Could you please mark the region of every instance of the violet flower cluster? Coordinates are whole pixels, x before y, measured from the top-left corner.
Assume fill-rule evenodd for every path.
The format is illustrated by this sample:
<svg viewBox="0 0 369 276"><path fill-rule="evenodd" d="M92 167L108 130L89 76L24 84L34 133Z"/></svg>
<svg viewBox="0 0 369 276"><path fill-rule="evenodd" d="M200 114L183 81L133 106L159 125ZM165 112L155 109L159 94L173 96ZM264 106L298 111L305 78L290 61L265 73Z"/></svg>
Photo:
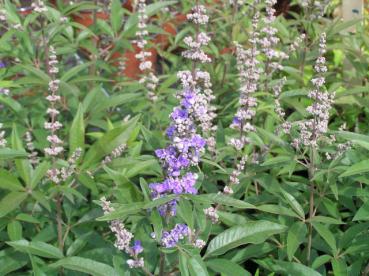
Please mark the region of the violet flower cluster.
<svg viewBox="0 0 369 276"><path fill-rule="evenodd" d="M116 238L115 244L114 244L116 248L127 253L132 259L127 260L127 263L130 268L144 268L144 261L143 257L139 257L139 254L143 252L143 248L141 244L141 241L137 240L133 242L133 247L131 244L133 238L133 234L126 229L123 223L118 220L114 220L110 222L110 229L114 234ZM103 212L106 215L116 210L111 206L111 202L102 197L101 199Z"/></svg>
<svg viewBox="0 0 369 276"><path fill-rule="evenodd" d="M215 153L216 142L214 137L217 127L212 123L216 116L215 107L210 104L215 98L212 89L212 85L209 73L196 68L196 63L206 63L211 62L211 58L204 52L203 47L207 46L211 39L205 32L200 31L201 26L207 24L209 20L205 7L201 5L197 5L192 10L192 12L187 15L187 19L195 25L196 32L194 37L190 36L185 37L184 42L189 49L183 52L184 57L192 61L193 65L193 71L182 71L178 73L178 76L181 80L184 90L194 90L195 92L194 96L191 100L193 103L192 112L195 116L194 118L199 124L207 143L207 147L210 152ZM179 95L180 97L184 95Z"/></svg>
<svg viewBox="0 0 369 276"><path fill-rule="evenodd" d="M317 147L319 139L327 132L329 120L329 112L334 101L335 93L328 93L324 87L325 81L324 75L327 71L326 60L324 56L326 52L326 33L321 34L319 46L319 55L316 61L314 68L317 76L313 79L311 81L314 87L314 89L309 92L308 97L314 101L311 106L307 107L307 112L311 115L311 119L306 120L299 124L300 132L299 138L294 139L293 144L294 147L298 147L302 145L306 146Z"/></svg>
<svg viewBox="0 0 369 276"><path fill-rule="evenodd" d="M213 99L209 74L196 68L196 62L202 63L211 61L202 49L211 39L204 33L197 33L195 38L189 37L185 37L185 42L190 48L182 54L193 62L193 71L183 71L178 73L183 89L177 96L180 102L179 106L175 107L170 115L171 123L166 133L171 143L166 148L156 150L156 156L160 159L167 178L163 182L150 184L153 200L171 194L196 194L197 190L195 186L197 178L197 174L189 171L190 167L196 166L199 163L201 154L205 151L206 140L197 133L198 124L203 132L208 133L214 129L211 122L214 116L213 111L209 104L211 99ZM177 224L172 230L163 232L161 244L166 247L173 247L189 233L189 227L183 224ZM205 13L205 6L197 6L193 8L191 13L187 15L187 19L198 25L203 25L207 23L209 18ZM167 218L176 215L176 209L177 201L173 200L168 203L158 207L159 213ZM199 84L203 84L203 89L200 89ZM201 242L198 242L196 246L200 246Z"/></svg>
<svg viewBox="0 0 369 276"><path fill-rule="evenodd" d="M153 71L153 66L152 62L148 58L153 54L149 51L146 51L145 48L147 44L147 40L146 38L149 34L147 30L147 21L148 17L146 14L146 0L138 0L138 16L139 20L138 25L138 31L136 32L137 40L137 45L140 51L137 55L136 53L136 57L140 62L139 67L143 74L140 79L139 82L145 86L148 91L148 97L150 101L155 102L158 98L155 92L157 86L159 81L155 75Z"/></svg>
<svg viewBox="0 0 369 276"><path fill-rule="evenodd" d="M183 224L176 224L174 228L170 231L165 231L163 232L161 242L164 247L169 248L175 247L179 241L183 239L189 235L190 231L187 225Z"/></svg>
<svg viewBox="0 0 369 276"><path fill-rule="evenodd" d="M188 193L193 194L197 193L195 186L197 175L191 172L183 172L187 169L198 164L200 158L200 154L204 151L205 141L201 136L196 133L196 127L191 109L194 103L192 99L196 96L194 90L185 90L179 107L175 107L170 116L172 123L167 131L167 137L171 140L171 144L165 148L156 150L156 155L161 161L164 169L168 177L161 183L152 183L150 186L153 198L156 199L168 194L179 194ZM167 204L159 207L159 211L162 216L174 216L176 213L176 202L175 200Z"/></svg>

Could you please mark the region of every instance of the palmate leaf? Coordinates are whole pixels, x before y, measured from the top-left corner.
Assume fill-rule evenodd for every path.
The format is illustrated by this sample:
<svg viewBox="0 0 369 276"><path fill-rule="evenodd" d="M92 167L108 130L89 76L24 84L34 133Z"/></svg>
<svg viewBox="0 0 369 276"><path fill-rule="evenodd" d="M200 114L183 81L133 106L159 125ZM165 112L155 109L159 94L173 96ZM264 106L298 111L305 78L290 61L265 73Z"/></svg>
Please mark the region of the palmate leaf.
<svg viewBox="0 0 369 276"><path fill-rule="evenodd" d="M260 221L247 222L244 226L236 226L226 230L211 240L207 249L205 256L214 256L221 255L232 249L242 245L250 243L254 244L258 244L263 242L267 239L273 235L281 233L285 231L286 227L282 225L275 223L267 221L260 220Z"/></svg>
<svg viewBox="0 0 369 276"><path fill-rule="evenodd" d="M63 268L81 272L85 273L89 275L98 276L119 276L117 272L116 272L114 268L104 263L98 262L90 259L79 257L67 257L49 266L56 268L63 267Z"/></svg>

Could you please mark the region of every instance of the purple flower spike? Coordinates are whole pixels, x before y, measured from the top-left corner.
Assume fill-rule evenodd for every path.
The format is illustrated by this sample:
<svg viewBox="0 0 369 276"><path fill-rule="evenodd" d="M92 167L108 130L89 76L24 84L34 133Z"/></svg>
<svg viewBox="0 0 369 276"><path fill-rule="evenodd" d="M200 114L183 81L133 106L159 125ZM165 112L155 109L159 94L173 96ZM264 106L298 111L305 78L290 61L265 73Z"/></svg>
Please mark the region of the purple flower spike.
<svg viewBox="0 0 369 276"><path fill-rule="evenodd" d="M189 229L187 225L183 224L176 224L175 226L170 232L166 231L163 232L161 242L164 247L169 248L175 247L179 241L183 239L187 236L189 235Z"/></svg>
<svg viewBox="0 0 369 276"><path fill-rule="evenodd" d="M143 252L143 248L140 240L135 240L134 244L131 248L132 253L135 257L136 256L141 253Z"/></svg>

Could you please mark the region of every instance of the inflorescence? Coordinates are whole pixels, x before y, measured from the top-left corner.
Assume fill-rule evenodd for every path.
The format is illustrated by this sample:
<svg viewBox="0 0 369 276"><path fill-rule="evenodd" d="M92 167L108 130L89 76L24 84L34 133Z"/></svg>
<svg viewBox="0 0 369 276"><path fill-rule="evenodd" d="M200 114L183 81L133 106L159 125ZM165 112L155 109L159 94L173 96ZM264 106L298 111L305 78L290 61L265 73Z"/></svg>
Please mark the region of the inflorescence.
<svg viewBox="0 0 369 276"><path fill-rule="evenodd" d="M313 100L313 103L305 110L313 117L304 121L299 124L300 132L299 138L294 139L293 144L296 148L302 145L317 148L319 139L328 131L329 113L334 101L335 93L328 93L324 86L325 82L325 78L324 76L327 71L326 60L324 56L326 52L326 34L324 33L320 36L319 51L319 55L316 61L314 68L316 75L311 81L314 87L314 89L309 92L308 97Z"/></svg>
<svg viewBox="0 0 369 276"><path fill-rule="evenodd" d="M139 68L143 73L139 81L139 83L143 84L146 88L148 92L147 95L150 101L155 102L158 98L155 92L159 81L157 77L155 76L152 62L148 59L152 56L152 52L145 50L148 42L147 37L149 34L147 30L147 23L148 17L146 13L146 0L138 0L138 16L139 20L138 25L138 31L136 32L137 40L137 47L141 50L137 55L136 53L136 58L140 61Z"/></svg>

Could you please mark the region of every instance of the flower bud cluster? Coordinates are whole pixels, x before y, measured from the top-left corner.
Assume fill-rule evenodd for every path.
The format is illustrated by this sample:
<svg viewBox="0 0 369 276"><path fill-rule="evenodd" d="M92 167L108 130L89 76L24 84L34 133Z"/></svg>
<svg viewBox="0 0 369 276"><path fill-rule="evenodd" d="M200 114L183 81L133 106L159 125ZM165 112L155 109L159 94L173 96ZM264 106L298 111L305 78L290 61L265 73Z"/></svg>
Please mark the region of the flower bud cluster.
<svg viewBox="0 0 369 276"><path fill-rule="evenodd" d="M257 105L257 99L252 95L258 90L258 83L260 76L260 71L259 62L256 57L260 53L257 49L257 43L258 33L256 29L259 18L259 14L256 14L253 19L253 30L249 40L250 44L250 49L245 50L242 46L236 43L237 64L237 68L239 72L240 88L239 107L234 117L230 127L239 131L241 137L231 139L230 143L237 151L241 151L249 141L246 135L247 133L255 131L255 128L252 124L252 120L256 113L255 109Z"/></svg>
<svg viewBox="0 0 369 276"><path fill-rule="evenodd" d="M313 79L311 81L313 85L314 89L309 92L308 97L314 101L311 106L307 107L306 111L310 114L312 118L304 121L299 124L300 132L300 137L295 139L293 142L293 146L297 147L301 145L308 146L317 147L319 139L328 131L329 116L329 112L334 102L335 93L328 93L324 87L325 81L324 75L327 71L326 61L324 55L326 52L326 33L321 34L319 46L319 54L314 67L317 76Z"/></svg>
<svg viewBox="0 0 369 276"><path fill-rule="evenodd" d="M39 13L43 13L47 12L47 8L43 0L34 0L36 1L32 3L31 6L35 12Z"/></svg>
<svg viewBox="0 0 369 276"><path fill-rule="evenodd" d="M10 90L5 88L0 88L0 95L9 96Z"/></svg>
<svg viewBox="0 0 369 276"><path fill-rule="evenodd" d="M27 148L29 152L29 153L28 157L30 162L32 165L36 165L38 164L40 160L39 161L38 153L35 149L35 147L33 143L31 131L27 131L25 135L25 139Z"/></svg>
<svg viewBox="0 0 369 276"><path fill-rule="evenodd" d="M50 117L50 121L44 123L44 128L51 133L47 136L47 140L51 146L44 149L46 155L50 156L55 157L64 151L64 148L61 146L63 142L57 135L57 131L63 126L56 118L59 112L56 108L56 102L60 101L60 97L57 93L59 88L60 81L56 79L56 75L59 71L57 66L58 62L55 50L51 45L48 52L50 53L49 60L49 74L52 80L49 83L49 95L45 98L49 103L49 108L47 109L47 113Z"/></svg>
<svg viewBox="0 0 369 276"><path fill-rule="evenodd" d="M140 61L139 68L143 73L139 81L139 82L145 86L148 92L148 97L150 101L155 102L158 98L155 92L156 88L158 84L159 80L155 75L153 71L153 66L152 62L148 59L153 54L149 51L145 50L147 43L147 37L149 34L147 30L147 23L148 17L146 13L146 0L138 0L138 15L139 21L138 26L138 30L136 33L137 39L136 43L140 51L135 57Z"/></svg>
<svg viewBox="0 0 369 276"><path fill-rule="evenodd" d="M7 140L5 138L5 132L3 129L2 131L3 125L4 124L0 123L0 148L5 148L7 144Z"/></svg>
<svg viewBox="0 0 369 276"><path fill-rule="evenodd" d="M133 238L133 234L127 230L122 222L118 220L114 220L110 222L110 229L114 234L116 238L115 244L114 244L116 248L129 254L132 259L127 260L127 263L130 268L140 268L144 267L144 258L137 256L144 251L140 240L135 240L133 246L130 246L131 242ZM111 202L102 197L101 199L103 212L106 215L116 210L111 206Z"/></svg>
<svg viewBox="0 0 369 276"><path fill-rule="evenodd" d="M266 8L266 15L263 19L265 26L261 29L259 41L261 51L264 55L266 59L265 74L267 79L269 80L274 72L283 69L281 62L289 57L287 54L277 49L277 47L280 41L279 37L277 35L278 31L273 25L276 19L275 14L276 10L272 7L278 2L275 0L265 0Z"/></svg>
<svg viewBox="0 0 369 276"><path fill-rule="evenodd" d="M106 165L110 163L115 159L120 157L123 153L127 146L126 144L122 144L116 148L108 155L103 159L101 163L102 165Z"/></svg>
<svg viewBox="0 0 369 276"><path fill-rule="evenodd" d="M80 157L82 152L82 148L77 148L75 151L68 160L68 165L60 168L55 168L55 167L48 170L47 175L49 179L53 182L57 184L63 181L65 181L70 177L76 173L76 166L77 161Z"/></svg>
<svg viewBox="0 0 369 276"><path fill-rule="evenodd" d="M7 20L7 18L6 11L2 9L0 9L0 22L6 22Z"/></svg>
<svg viewBox="0 0 369 276"><path fill-rule="evenodd" d="M219 220L219 216L216 209L215 208L211 206L211 207L204 209L204 212L207 218L210 219L213 224L217 223Z"/></svg>

